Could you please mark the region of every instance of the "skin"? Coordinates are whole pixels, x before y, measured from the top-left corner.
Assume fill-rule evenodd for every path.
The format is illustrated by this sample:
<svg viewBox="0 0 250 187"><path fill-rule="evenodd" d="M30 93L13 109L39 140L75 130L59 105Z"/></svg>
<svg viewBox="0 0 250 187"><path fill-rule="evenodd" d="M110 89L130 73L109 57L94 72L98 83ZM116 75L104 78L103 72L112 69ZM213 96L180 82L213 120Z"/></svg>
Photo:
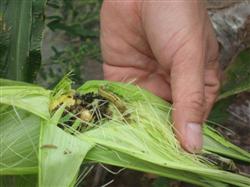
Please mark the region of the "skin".
<svg viewBox="0 0 250 187"><path fill-rule="evenodd" d="M110 1L106 0L103 4L101 12L101 44L104 63L103 67L105 79L116 81L127 82L132 81L136 84L173 103L173 118L176 135L182 146L186 151L194 153L199 152L202 148L202 129L201 125L207 117L217 96L220 85L220 73L218 59L218 45L203 2L197 0L161 1L139 0L135 1L131 0Z"/></svg>

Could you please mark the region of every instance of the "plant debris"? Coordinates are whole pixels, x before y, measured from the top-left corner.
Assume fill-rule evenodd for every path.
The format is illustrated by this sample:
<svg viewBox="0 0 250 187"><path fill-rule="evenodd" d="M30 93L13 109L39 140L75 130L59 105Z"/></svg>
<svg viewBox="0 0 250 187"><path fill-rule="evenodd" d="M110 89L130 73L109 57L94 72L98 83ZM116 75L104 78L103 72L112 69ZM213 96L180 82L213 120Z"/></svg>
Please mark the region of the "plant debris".
<svg viewBox="0 0 250 187"><path fill-rule="evenodd" d="M84 129L88 128L90 123L93 124L97 125L102 120L110 118L110 117L112 113L109 108L109 100L108 100L97 93L90 92L85 94L76 93L72 94L72 93L67 95L67 96L64 95L59 98L57 102L57 106L54 107L53 111L55 111L65 102L66 106L62 116L62 121L58 126L63 129L65 129L65 124L67 127L71 127L80 132L84 132Z"/></svg>
<svg viewBox="0 0 250 187"><path fill-rule="evenodd" d="M57 149L57 146L53 144L45 144L41 146L41 149L45 148L56 149Z"/></svg>
<svg viewBox="0 0 250 187"><path fill-rule="evenodd" d="M202 156L204 157L210 162L214 164L220 168L224 170L229 171L235 173L240 173L239 168L237 168L234 162L233 161L233 160L225 158L215 154L203 153Z"/></svg>

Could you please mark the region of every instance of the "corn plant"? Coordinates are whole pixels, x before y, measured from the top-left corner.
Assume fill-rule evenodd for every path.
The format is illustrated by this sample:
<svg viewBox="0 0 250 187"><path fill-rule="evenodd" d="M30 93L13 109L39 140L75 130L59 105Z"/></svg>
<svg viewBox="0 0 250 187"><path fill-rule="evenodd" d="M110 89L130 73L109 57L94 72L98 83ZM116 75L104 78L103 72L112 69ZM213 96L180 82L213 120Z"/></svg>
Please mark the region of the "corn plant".
<svg viewBox="0 0 250 187"><path fill-rule="evenodd" d="M45 5L45 0L1 0L0 3L0 77L8 78L8 79L24 81L32 83L40 66L41 60L40 45L41 43L42 33L44 26L43 10Z"/></svg>
<svg viewBox="0 0 250 187"><path fill-rule="evenodd" d="M76 186L81 179L79 169L82 164L97 162L152 173L157 175L180 180L202 186L226 186L230 185L241 186L250 186L250 178L245 173L241 173L235 165L232 159L250 163L250 154L226 140L211 127L205 124L203 133L204 139L204 148L201 154L191 154L183 151L175 137L171 120L171 105L160 98L134 85L104 81L89 81L76 90L71 89L71 80L66 76L53 90L47 90L43 88L25 83L1 79L0 83L0 117L1 121L0 130L0 172L2 183L6 185L10 184L10 178L19 184L32 185L36 184L41 187L56 186Z"/></svg>
<svg viewBox="0 0 250 187"><path fill-rule="evenodd" d="M71 87L71 80L67 76L52 90L48 90L38 86L4 79L0 79L0 186L38 186L42 187L71 186L77 186L89 170L80 171L80 166L92 163L102 163L151 173L161 176L184 181L201 186L250 186L249 176L238 169L233 160L238 160L246 163L250 163L250 154L226 140L210 126L204 124L204 148L200 154L190 154L182 150L173 132L173 125L171 121L171 105L165 101L138 87L132 85L105 81L89 81L75 91ZM40 39L43 26L43 12L44 0L0 0L0 7L0 57L1 77L24 81L32 81L35 71L40 64ZM220 99L245 90L249 90L249 82L243 87L235 87L229 92L225 91Z"/></svg>

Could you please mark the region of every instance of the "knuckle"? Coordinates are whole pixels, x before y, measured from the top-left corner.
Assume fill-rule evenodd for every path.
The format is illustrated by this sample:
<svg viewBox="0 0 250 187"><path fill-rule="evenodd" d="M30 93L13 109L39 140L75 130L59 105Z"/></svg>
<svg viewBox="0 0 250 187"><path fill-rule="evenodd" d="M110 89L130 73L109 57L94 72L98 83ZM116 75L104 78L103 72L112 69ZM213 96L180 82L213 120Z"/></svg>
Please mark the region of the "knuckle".
<svg viewBox="0 0 250 187"><path fill-rule="evenodd" d="M217 97L219 93L221 85L221 82L219 76L215 77L217 76L214 76L209 78L211 80L208 80L205 84L205 96L212 99L209 100L215 100Z"/></svg>
<svg viewBox="0 0 250 187"><path fill-rule="evenodd" d="M221 74L220 70L210 70L212 71L207 71L207 73L205 77L205 93L208 93L210 95L218 96L217 95L220 89L221 85Z"/></svg>
<svg viewBox="0 0 250 187"><path fill-rule="evenodd" d="M211 88L211 95L215 97L217 97L218 94L221 86L221 81L220 83L219 79L215 80L215 81Z"/></svg>

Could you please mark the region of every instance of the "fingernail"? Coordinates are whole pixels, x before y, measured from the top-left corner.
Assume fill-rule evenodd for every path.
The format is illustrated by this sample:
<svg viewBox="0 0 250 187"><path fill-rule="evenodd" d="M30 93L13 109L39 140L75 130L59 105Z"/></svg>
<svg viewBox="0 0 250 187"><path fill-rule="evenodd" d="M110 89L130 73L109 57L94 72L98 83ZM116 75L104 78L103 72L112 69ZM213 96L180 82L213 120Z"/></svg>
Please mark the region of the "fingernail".
<svg viewBox="0 0 250 187"><path fill-rule="evenodd" d="M199 153L201 150L203 145L202 132L202 126L200 124L194 123L188 123L186 126L186 137L187 135L186 143L186 147L187 151L191 152L192 153Z"/></svg>

